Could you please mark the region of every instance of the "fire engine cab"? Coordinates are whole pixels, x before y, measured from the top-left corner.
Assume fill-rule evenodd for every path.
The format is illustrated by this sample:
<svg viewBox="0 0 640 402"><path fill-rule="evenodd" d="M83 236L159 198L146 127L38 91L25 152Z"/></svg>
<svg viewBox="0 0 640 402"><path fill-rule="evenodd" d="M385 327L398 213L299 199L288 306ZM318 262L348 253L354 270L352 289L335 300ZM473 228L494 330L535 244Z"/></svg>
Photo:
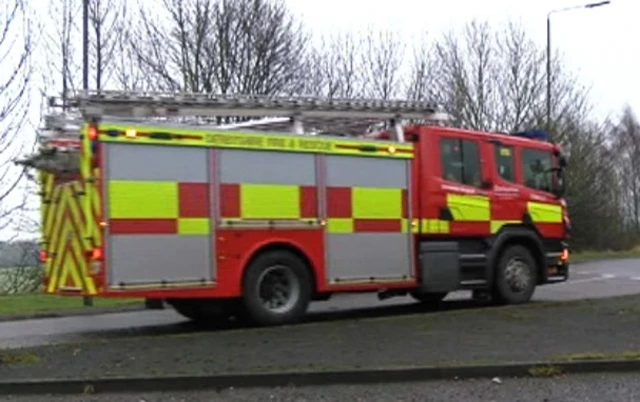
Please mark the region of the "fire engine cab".
<svg viewBox="0 0 640 402"><path fill-rule="evenodd" d="M422 303L436 303L453 291L467 290L500 303L528 302L537 286L567 280L569 218L563 197L565 160L559 146L548 141L543 132L492 133L445 127L438 107L425 102L274 97L86 91L65 96L64 112L48 115L42 150L18 162L39 170L42 193L42 257L45 269L45 292L59 295L160 299L191 320L206 322L226 312L242 315L263 326L297 321L303 317L310 303L344 292L377 292L380 298L407 294ZM244 119L241 123L221 124L225 116ZM54 97L51 107L60 107Z"/></svg>

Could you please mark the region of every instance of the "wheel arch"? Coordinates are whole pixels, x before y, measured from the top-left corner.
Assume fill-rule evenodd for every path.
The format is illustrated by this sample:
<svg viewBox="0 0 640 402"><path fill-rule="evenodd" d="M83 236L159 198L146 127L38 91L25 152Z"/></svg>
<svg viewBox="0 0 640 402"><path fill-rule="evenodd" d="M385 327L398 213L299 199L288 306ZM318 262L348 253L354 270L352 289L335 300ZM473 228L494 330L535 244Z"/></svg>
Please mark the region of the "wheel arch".
<svg viewBox="0 0 640 402"><path fill-rule="evenodd" d="M518 245L525 247L532 255L536 264L537 272L538 284L544 282L547 273L545 268L546 264L543 244L537 232L530 228L523 226L508 226L502 228L495 238L488 257L487 265L489 272L489 278L492 284L495 279L495 271L496 263L502 254L509 246Z"/></svg>
<svg viewBox="0 0 640 402"><path fill-rule="evenodd" d="M316 268L313 262L300 246L292 242L284 240L279 240L261 244L249 253L248 256L242 265L242 281L244 282L247 269L256 258L265 253L273 251L286 251L291 253L300 259L305 265L311 279L311 289L315 295L318 291L318 286L316 272Z"/></svg>

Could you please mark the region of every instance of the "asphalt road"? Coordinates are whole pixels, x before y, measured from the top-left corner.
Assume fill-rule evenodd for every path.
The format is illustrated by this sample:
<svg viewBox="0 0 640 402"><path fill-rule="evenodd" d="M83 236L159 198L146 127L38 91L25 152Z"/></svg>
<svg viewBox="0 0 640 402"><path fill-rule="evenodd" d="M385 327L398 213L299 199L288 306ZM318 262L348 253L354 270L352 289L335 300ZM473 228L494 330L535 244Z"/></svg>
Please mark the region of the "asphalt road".
<svg viewBox="0 0 640 402"><path fill-rule="evenodd" d="M121 313L9 322L0 323L0 348L7 348L69 342L94 338L106 338L138 335L188 332L196 330L184 319L169 308L165 310ZM536 291L533 301L566 300L602 297L640 293L640 259L622 259L585 263L573 266L570 281L563 283L540 287ZM415 312L415 304L410 297L400 297L379 301L375 294L362 294L358 295L342 295L325 302L316 302L310 306L309 321L349 319L356 317L381 316ZM470 295L466 292L459 292L448 296L444 308L449 309L469 308L473 305L467 301Z"/></svg>
<svg viewBox="0 0 640 402"><path fill-rule="evenodd" d="M224 402L256 401L283 402L339 401L378 402L456 402L460 401L471 402L625 402L640 401L640 377L635 373L629 374L594 374L545 378L508 379L498 382L485 379L466 381L438 381L419 383L385 384L375 385L341 385L317 387L267 389L263 388L249 389L227 389L220 391L130 394L38 396L0 397L0 401L27 402L178 402L188 401L193 402L215 401Z"/></svg>

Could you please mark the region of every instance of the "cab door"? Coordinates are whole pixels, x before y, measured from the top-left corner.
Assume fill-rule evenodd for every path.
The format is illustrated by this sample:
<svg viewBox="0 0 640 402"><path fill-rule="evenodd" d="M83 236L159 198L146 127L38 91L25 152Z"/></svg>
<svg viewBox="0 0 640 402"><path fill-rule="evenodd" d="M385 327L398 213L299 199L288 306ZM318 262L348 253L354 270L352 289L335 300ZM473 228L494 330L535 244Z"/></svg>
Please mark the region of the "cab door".
<svg viewBox="0 0 640 402"><path fill-rule="evenodd" d="M486 185L487 177L484 145L480 138L460 133L440 136L438 147L440 152L441 174L439 178L439 193L437 199L441 200L439 215L439 219L449 222L449 234L456 236L486 236L490 220L490 210L489 189Z"/></svg>
<svg viewBox="0 0 640 402"><path fill-rule="evenodd" d="M522 210L520 200L522 195L521 188L518 184L517 176L516 149L514 146L498 141L489 141L489 145L493 161L490 163L493 187L490 193L491 207L491 233L496 234L506 225L519 223L522 216Z"/></svg>

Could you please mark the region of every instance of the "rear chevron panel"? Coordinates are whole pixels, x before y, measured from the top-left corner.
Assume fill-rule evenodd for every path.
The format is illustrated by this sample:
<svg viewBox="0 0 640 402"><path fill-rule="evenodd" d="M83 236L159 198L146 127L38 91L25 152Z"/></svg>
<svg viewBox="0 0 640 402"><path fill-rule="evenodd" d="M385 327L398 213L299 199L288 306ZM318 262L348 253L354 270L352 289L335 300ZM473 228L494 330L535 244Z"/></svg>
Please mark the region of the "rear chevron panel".
<svg viewBox="0 0 640 402"><path fill-rule="evenodd" d="M42 247L47 253L47 259L45 263L45 293L64 293L69 291L90 295L96 295L97 291L93 278L89 276L89 269L88 252L101 241L97 237L93 242L88 238L86 228L97 227L98 203L93 207L88 220L85 214L84 201L86 194L84 184L80 181L70 181L64 182L48 174L42 174L41 183L43 192L42 213L43 234ZM98 229L93 233L99 233Z"/></svg>

